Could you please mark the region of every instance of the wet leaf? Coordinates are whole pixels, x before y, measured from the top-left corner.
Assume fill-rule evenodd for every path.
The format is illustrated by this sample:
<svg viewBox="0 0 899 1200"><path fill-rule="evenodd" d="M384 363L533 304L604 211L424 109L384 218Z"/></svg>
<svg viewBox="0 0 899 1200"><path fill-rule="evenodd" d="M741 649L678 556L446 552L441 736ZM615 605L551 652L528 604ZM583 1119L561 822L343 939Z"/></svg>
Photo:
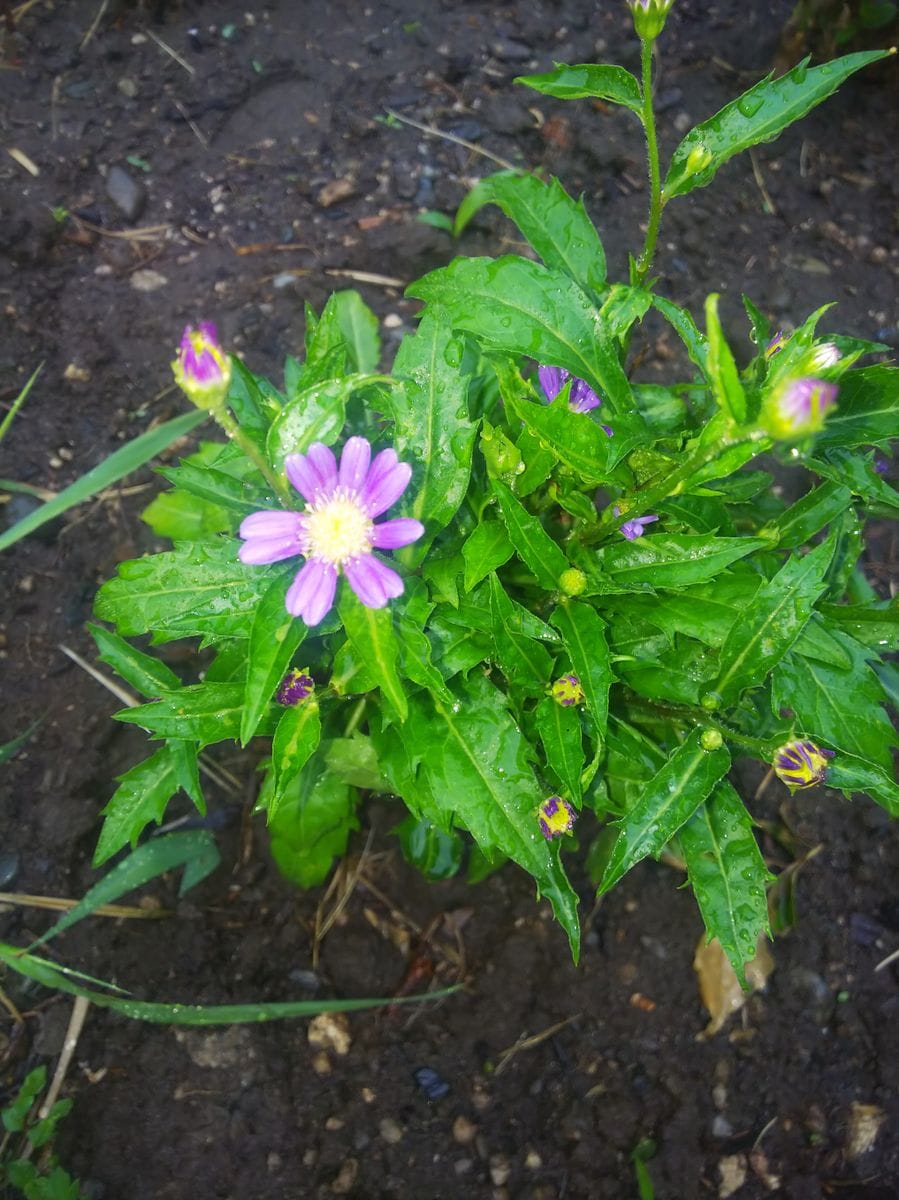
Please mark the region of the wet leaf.
<svg viewBox="0 0 899 1200"><path fill-rule="evenodd" d="M426 819L417 819L410 814L394 830L399 839L403 857L429 880L441 880L450 878L457 874L462 864L464 845L458 834L445 831Z"/></svg>
<svg viewBox="0 0 899 1200"><path fill-rule="evenodd" d="M231 739L239 740L244 700L244 688L242 683L203 683L182 688L154 702L122 710L114 715L115 720L140 726L159 738L188 739L204 746ZM272 733L273 713L264 716L259 732Z"/></svg>
<svg viewBox="0 0 899 1200"><path fill-rule="evenodd" d="M291 397L271 424L266 443L267 456L278 470L282 470L285 458L290 454L307 452L313 443L334 444L342 433L346 422L346 406L351 394L375 384L396 383L387 377L368 373L346 374L338 379L329 378L310 384Z"/></svg>
<svg viewBox="0 0 899 1200"><path fill-rule="evenodd" d="M554 70L543 74L518 77L515 81L542 93L560 99L596 98L625 106L642 118L642 95L639 82L629 71L617 65L599 64L586 64L574 65L556 64Z"/></svg>
<svg viewBox="0 0 899 1200"><path fill-rule="evenodd" d="M180 689L182 681L168 666L155 657L138 650L116 634L94 624L88 624L87 628L96 643L101 661L111 666L124 681L142 695L155 698L164 692Z"/></svg>
<svg viewBox="0 0 899 1200"><path fill-rule="evenodd" d="M747 400L733 356L725 338L717 310L718 296L714 294L707 297L705 309L708 346L707 365L711 376L713 393L720 408L739 424L745 423L747 416Z"/></svg>
<svg viewBox="0 0 899 1200"><path fill-rule="evenodd" d="M518 606L511 601L495 574L489 576L492 633L498 662L512 689L533 696L542 694L551 680L552 660L548 652L539 640L534 639L523 631Z"/></svg>
<svg viewBox="0 0 899 1200"><path fill-rule="evenodd" d="M557 544L545 531L538 518L530 514L507 486L499 480L492 480L492 488L499 501L504 524L517 554L534 575L542 587L550 591L557 588L561 575L570 567L567 558Z"/></svg>
<svg viewBox="0 0 899 1200"><path fill-rule="evenodd" d="M774 520L769 522L760 532L771 536L772 543L784 548L796 548L801 546L849 507L853 496L851 490L835 482L826 482L807 493Z"/></svg>
<svg viewBox="0 0 899 1200"><path fill-rule="evenodd" d="M270 787L266 789L265 796L269 827L276 817L278 809L288 793L288 789L318 747L321 737L321 723L318 706L314 698L310 697L299 705L283 711L274 733L272 745L271 768L272 778Z"/></svg>
<svg viewBox="0 0 899 1200"><path fill-rule="evenodd" d="M592 720L592 730L596 754L599 754L605 741L609 710L609 690L614 680L606 637L606 626L596 611L590 606L582 602L570 601L556 608L551 617L552 624L559 630L574 674L578 676L585 695L587 709Z"/></svg>
<svg viewBox="0 0 899 1200"><path fill-rule="evenodd" d="M355 371L365 373L372 372L377 368L381 353L378 318L365 303L357 291L350 289L335 293L332 299L336 305L338 325L346 343L351 364Z"/></svg>
<svg viewBox="0 0 899 1200"><path fill-rule="evenodd" d="M127 844L135 845L144 828L151 822L160 823L168 803L178 788L170 747L162 746L149 757L116 779L119 786L102 811L104 822L93 858L93 866L98 867Z"/></svg>
<svg viewBox="0 0 899 1200"><path fill-rule="evenodd" d="M487 519L477 526L462 546L462 556L465 564L464 581L465 590L470 592L484 578L511 558L514 552L514 547L502 522Z"/></svg>
<svg viewBox="0 0 899 1200"><path fill-rule="evenodd" d="M609 544L598 551L596 558L599 568L617 582L643 586L648 589L684 587L714 579L727 565L769 544L763 538L711 537L704 535L682 535L658 533L646 535L631 542L625 540Z"/></svg>
<svg viewBox="0 0 899 1200"><path fill-rule="evenodd" d="M406 693L397 670L399 651L395 634L391 607L372 609L362 604L348 588L343 591L338 610L349 640L362 663L377 681L382 697L386 700L401 722L406 719L407 711Z"/></svg>
<svg viewBox="0 0 899 1200"><path fill-rule="evenodd" d="M272 856L284 877L303 888L314 887L326 878L335 858L344 854L350 833L359 826L354 812L359 797L354 789L325 768L324 759L325 743L289 785L269 823ZM265 789L260 796L260 803L266 806L268 798Z"/></svg>
<svg viewBox="0 0 899 1200"><path fill-rule="evenodd" d="M563 707L550 697L545 697L538 706L535 715L537 732L542 744L548 766L555 775L565 795L579 807L582 793L581 776L585 762L580 712L575 706Z"/></svg>
<svg viewBox="0 0 899 1200"><path fill-rule="evenodd" d="M816 436L815 453L835 447L850 448L866 444L885 445L894 437L899 426L899 368L885 364L850 370L840 380L837 408L828 414L824 430Z"/></svg>
<svg viewBox="0 0 899 1200"><path fill-rule="evenodd" d="M767 938L763 934L758 939L756 956L745 966L745 976L749 991L744 991L718 939L707 942L705 938L700 939L694 958L694 968L697 974L700 997L711 1018L704 1032L706 1038L712 1037L720 1031L729 1018L743 1007L752 991L763 989L775 966Z"/></svg>
<svg viewBox="0 0 899 1200"><path fill-rule="evenodd" d="M276 577L260 602L252 625L249 639L244 704L240 730L241 745L246 745L255 732L264 712L291 663L294 654L305 638L307 629L303 621L291 616L285 608L285 597L295 575L295 564Z"/></svg>

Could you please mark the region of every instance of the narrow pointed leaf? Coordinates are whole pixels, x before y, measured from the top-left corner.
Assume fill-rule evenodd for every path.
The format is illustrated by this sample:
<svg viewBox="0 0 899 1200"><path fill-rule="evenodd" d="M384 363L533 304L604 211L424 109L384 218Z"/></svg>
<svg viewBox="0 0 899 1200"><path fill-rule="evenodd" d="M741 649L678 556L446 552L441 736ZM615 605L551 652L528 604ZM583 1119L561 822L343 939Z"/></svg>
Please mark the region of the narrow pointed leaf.
<svg viewBox="0 0 899 1200"><path fill-rule="evenodd" d="M157 737L192 740L203 746L226 740L239 738L244 702L244 686L240 683L211 684L207 682L182 688L154 702L122 710L114 715L115 719L125 723L138 725ZM265 719L262 732L271 733L271 715Z"/></svg>
<svg viewBox="0 0 899 1200"><path fill-rule="evenodd" d="M266 450L270 460L280 471L287 455L295 453L305 453L313 443L334 444L345 426L347 402L354 392L375 384L395 384L393 380L387 377L369 373L356 373L336 378L330 378L310 384L292 397L273 421L267 437Z"/></svg>
<svg viewBox="0 0 899 1200"><path fill-rule="evenodd" d="M103 810L104 822L94 855L93 866L99 866L130 842L133 847L143 830L150 822L160 822L168 804L178 787L170 749L166 744L148 758L118 777L119 786Z"/></svg>
<svg viewBox="0 0 899 1200"><path fill-rule="evenodd" d="M546 532L538 519L528 512L508 487L499 480L494 480L491 485L499 501L503 519L511 541L519 557L529 568L543 588L552 590L557 589L560 577L569 567L569 562L561 549Z"/></svg>
<svg viewBox="0 0 899 1200"><path fill-rule="evenodd" d="M556 776L566 796L580 807L582 793L581 776L585 763L580 712L575 706L563 707L550 697L545 697L540 703L536 711L536 728L542 744L548 766Z"/></svg>
<svg viewBox="0 0 899 1200"><path fill-rule="evenodd" d="M891 438L895 438L899 422L899 367L883 364L851 370L841 377L836 410L828 413L825 428L816 436L815 447L816 451L837 447L850 448L865 444L886 445Z"/></svg>
<svg viewBox="0 0 899 1200"><path fill-rule="evenodd" d="M604 622L593 608L586 604L573 600L559 606L552 614L551 622L559 631L573 671L578 677L585 694L587 708L592 720L597 755L605 741L609 710L609 690L614 678L611 666Z"/></svg>
<svg viewBox="0 0 899 1200"><path fill-rule="evenodd" d="M285 795L286 788L300 773L318 747L321 736L321 723L318 705L313 696L298 705L287 709L283 712L274 733L272 748L271 770L273 774L272 786L267 798L268 823L271 824Z"/></svg>
<svg viewBox="0 0 899 1200"><path fill-rule="evenodd" d="M407 713L406 694L398 673L398 649L393 622L392 608L371 609L361 603L349 590L345 588L339 607L340 615L352 646L361 661L377 680L382 695L391 706L401 722L406 720Z"/></svg>
<svg viewBox="0 0 899 1200"><path fill-rule="evenodd" d="M542 694L550 680L553 660L541 642L533 639L523 632L517 610L494 573L489 576L492 633L498 661L511 687L532 695Z"/></svg>
<svg viewBox="0 0 899 1200"><path fill-rule="evenodd" d="M514 553L514 547L505 527L501 522L488 520L482 522L475 528L462 547L462 556L465 564L464 579L465 590L469 592L492 571L503 565Z"/></svg>
<svg viewBox="0 0 899 1200"><path fill-rule="evenodd" d="M338 323L347 345L352 366L358 372L366 373L372 372L377 368L381 353L378 318L365 303L359 293L351 288L337 293L334 298L337 308Z"/></svg>
<svg viewBox="0 0 899 1200"><path fill-rule="evenodd" d="M600 569L617 582L657 589L684 587L714 579L727 565L770 544L766 539L744 537L710 537L706 535L650 534L631 542L623 541L605 546L595 556Z"/></svg>
<svg viewBox="0 0 899 1200"><path fill-rule="evenodd" d="M852 500L852 493L850 489L832 481L827 481L806 494L775 519L767 524L761 532L772 537L778 546L785 548L795 548L801 546L833 520L841 515L849 506Z"/></svg>
<svg viewBox="0 0 899 1200"><path fill-rule="evenodd" d="M100 660L110 665L128 685L144 696L156 697L165 692L179 689L182 685L177 675L165 664L155 657L138 650L116 634L94 624L88 624L88 629L98 648Z"/></svg>
<svg viewBox="0 0 899 1200"><path fill-rule="evenodd" d="M708 343L708 367L712 380L714 396L720 408L727 413L739 424L745 422L747 415L747 401L734 359L723 332L717 310L718 295L714 294L707 298L705 311Z"/></svg>
<svg viewBox="0 0 899 1200"><path fill-rule="evenodd" d="M295 574L295 565L280 571L263 597L256 611L250 633L243 709L240 727L240 741L243 746L252 738L267 707L305 637L307 630L305 623L289 614L285 607L285 596Z"/></svg>
<svg viewBox="0 0 899 1200"><path fill-rule="evenodd" d="M623 67L606 64L584 64L574 65L556 64L554 70L548 73L518 77L515 81L544 94L560 99L596 98L625 106L642 118L642 95L639 80Z"/></svg>

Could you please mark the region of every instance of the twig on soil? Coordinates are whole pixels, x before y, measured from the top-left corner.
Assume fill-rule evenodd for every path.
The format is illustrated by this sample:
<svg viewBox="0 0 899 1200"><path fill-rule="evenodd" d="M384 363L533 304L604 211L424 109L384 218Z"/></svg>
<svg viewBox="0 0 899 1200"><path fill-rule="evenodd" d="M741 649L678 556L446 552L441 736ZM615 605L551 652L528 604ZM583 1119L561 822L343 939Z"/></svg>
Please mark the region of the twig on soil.
<svg viewBox="0 0 899 1200"><path fill-rule="evenodd" d="M67 911L75 907L80 901L73 899L30 894L0 892L0 903L6 903L58 911ZM172 915L171 911L160 907L145 908L108 904L92 909L92 915L114 918L135 919L158 919Z"/></svg>
<svg viewBox="0 0 899 1200"><path fill-rule="evenodd" d="M776 215L777 211L775 206L767 190L758 160L756 152L754 148L750 148L749 152L754 178L763 200L763 210L766 215Z"/></svg>
<svg viewBox="0 0 899 1200"><path fill-rule="evenodd" d="M172 229L171 225L166 224L144 227L132 230L110 230L95 224L81 217L74 217L76 221L87 230L102 236L117 238L134 241L158 241L160 234L164 235Z"/></svg>
<svg viewBox="0 0 899 1200"><path fill-rule="evenodd" d="M173 96L170 98L173 105L181 115L204 149L209 149L209 141L196 124L190 117L187 111L177 98Z"/></svg>
<svg viewBox="0 0 899 1200"><path fill-rule="evenodd" d="M774 778L774 769L770 768L756 789L753 798L754 801L758 801L763 795Z"/></svg>
<svg viewBox="0 0 899 1200"><path fill-rule="evenodd" d="M333 877L316 911L313 936L312 959L313 970L317 970L321 942L347 905L365 867L374 831L370 831L362 852L352 871L348 871L346 863L341 864L341 868ZM342 883L344 891L327 917L323 918L324 910L334 891L338 890Z"/></svg>
<svg viewBox="0 0 899 1200"><path fill-rule="evenodd" d="M368 283L379 286L405 288L406 281L396 278L368 272L349 269L326 269L324 273L329 276L345 278L349 278L362 283Z"/></svg>
<svg viewBox="0 0 899 1200"><path fill-rule="evenodd" d="M577 1013L559 1022L532 1036L519 1038L513 1045L500 1053L498 1064L492 1074L498 1075L520 1051L533 1048L554 1035L568 1025L580 1019L583 1014Z"/></svg>
<svg viewBox="0 0 899 1200"><path fill-rule="evenodd" d="M406 281L397 278L364 271L349 269L330 268L323 271L326 276L349 278L357 282L390 288L406 288ZM282 275L292 275L298 277L307 277L318 272L318 268L290 268L276 274L264 276L256 282L262 283L268 282ZM237 247L232 244L232 249L238 254L266 252L301 247L273 245L256 245L249 247Z"/></svg>
<svg viewBox="0 0 899 1200"><path fill-rule="evenodd" d="M897 948L875 966L874 971L879 972L880 971L898 959L899 959L899 948Z"/></svg>
<svg viewBox="0 0 899 1200"><path fill-rule="evenodd" d="M54 1076L38 1114L40 1119L46 1119L53 1107L59 1094L66 1073L70 1064L91 1003L83 996L76 996L62 1051Z"/></svg>
<svg viewBox="0 0 899 1200"><path fill-rule="evenodd" d="M144 28L143 32L155 42L162 50L168 54L191 75L196 75L195 68L190 64L171 47L155 34L148 28Z"/></svg>
<svg viewBox="0 0 899 1200"><path fill-rule="evenodd" d="M79 50L83 51L92 39L98 28L108 7L109 0L101 0L100 6L95 16L93 21L82 39Z"/></svg>
<svg viewBox="0 0 899 1200"><path fill-rule="evenodd" d="M404 116L387 107L385 110L390 117L429 135L443 139L462 146L475 154L488 158L507 170L518 172L522 169L502 157L480 147L473 142L430 125L425 124Z"/></svg>
<svg viewBox="0 0 899 1200"><path fill-rule="evenodd" d="M18 1026L24 1023L24 1017L12 1000L2 988L0 988L0 1003L9 1013Z"/></svg>

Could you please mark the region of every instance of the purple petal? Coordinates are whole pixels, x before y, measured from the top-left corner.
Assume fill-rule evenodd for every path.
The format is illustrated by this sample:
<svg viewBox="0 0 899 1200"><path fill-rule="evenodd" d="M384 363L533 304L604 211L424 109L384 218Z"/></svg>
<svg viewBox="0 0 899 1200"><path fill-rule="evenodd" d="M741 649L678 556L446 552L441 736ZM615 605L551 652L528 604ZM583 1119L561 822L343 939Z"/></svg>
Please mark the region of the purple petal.
<svg viewBox="0 0 899 1200"><path fill-rule="evenodd" d="M371 536L371 543L375 548L394 549L412 543L423 535L424 527L419 521L409 518L396 518L374 526Z"/></svg>
<svg viewBox="0 0 899 1200"><path fill-rule="evenodd" d="M583 379L575 379L571 387L569 402L570 407L574 412L585 413L601 405L601 400L592 388Z"/></svg>
<svg viewBox="0 0 899 1200"><path fill-rule="evenodd" d="M552 402L563 388L569 377L567 369L552 366L540 365L538 369L538 376L541 387L548 401Z"/></svg>
<svg viewBox="0 0 899 1200"><path fill-rule="evenodd" d="M376 472L382 456L391 455L395 461L394 451L388 450L377 456L361 494L362 502L370 517L374 518L382 513L400 497L408 485L412 474L412 467L408 464L394 461Z"/></svg>
<svg viewBox="0 0 899 1200"><path fill-rule="evenodd" d="M332 492L338 485L338 476L336 459L332 451L326 446L320 443L313 443L309 448L306 457L322 480L321 488L325 492Z"/></svg>
<svg viewBox="0 0 899 1200"><path fill-rule="evenodd" d="M610 437L614 436L613 430L609 425L600 424L600 428L604 431L607 436Z"/></svg>
<svg viewBox="0 0 899 1200"><path fill-rule="evenodd" d="M295 534L270 537L254 537L244 542L239 549L238 556L239 560L248 565L259 565L272 563L301 554L301 546L298 538Z"/></svg>
<svg viewBox="0 0 899 1200"><path fill-rule="evenodd" d="M362 603L368 608L383 608L389 600L402 594L404 587L403 581L397 573L378 560L374 555L366 554L345 563L343 569L351 588Z"/></svg>
<svg viewBox="0 0 899 1200"><path fill-rule="evenodd" d="M369 442L363 437L352 437L346 442L341 455L339 471L339 482L342 487L358 492L364 484L369 467L371 455L371 448Z"/></svg>
<svg viewBox="0 0 899 1200"><path fill-rule="evenodd" d="M645 526L660 519L657 514L632 519L623 523L620 527L620 532L630 541L637 539L643 535ZM615 511L617 516L617 507Z"/></svg>
<svg viewBox="0 0 899 1200"><path fill-rule="evenodd" d="M279 538L286 537L297 532L300 513L282 510L262 510L246 517L241 524L239 530L239 536L244 539L253 538Z"/></svg>
<svg viewBox="0 0 899 1200"><path fill-rule="evenodd" d="M293 454L286 457L284 465L287 477L292 486L303 496L307 503L311 504L315 502L316 494L324 491L324 481L314 466L305 455Z"/></svg>
<svg viewBox="0 0 899 1200"><path fill-rule="evenodd" d="M285 607L291 615L301 617L308 627L318 625L332 607L336 590L337 576L337 569L331 564L319 559L310 559L297 574L285 597Z"/></svg>

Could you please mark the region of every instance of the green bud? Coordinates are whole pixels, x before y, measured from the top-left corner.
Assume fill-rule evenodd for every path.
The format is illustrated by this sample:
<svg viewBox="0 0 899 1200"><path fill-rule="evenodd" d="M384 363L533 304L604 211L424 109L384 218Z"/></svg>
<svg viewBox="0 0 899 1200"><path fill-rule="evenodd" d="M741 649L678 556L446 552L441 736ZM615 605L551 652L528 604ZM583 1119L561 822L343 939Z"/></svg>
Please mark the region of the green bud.
<svg viewBox="0 0 899 1200"><path fill-rule="evenodd" d="M635 31L642 40L654 41L661 33L674 0L625 0L633 15Z"/></svg>
<svg viewBox="0 0 899 1200"><path fill-rule="evenodd" d="M587 582L586 575L580 570L576 568L570 568L561 574L558 581L558 585L561 592L566 595L572 597L581 595L586 590Z"/></svg>
<svg viewBox="0 0 899 1200"><path fill-rule="evenodd" d="M715 729L706 729L701 733L700 741L702 748L706 751L711 752L720 748L723 744L723 738L720 732Z"/></svg>

